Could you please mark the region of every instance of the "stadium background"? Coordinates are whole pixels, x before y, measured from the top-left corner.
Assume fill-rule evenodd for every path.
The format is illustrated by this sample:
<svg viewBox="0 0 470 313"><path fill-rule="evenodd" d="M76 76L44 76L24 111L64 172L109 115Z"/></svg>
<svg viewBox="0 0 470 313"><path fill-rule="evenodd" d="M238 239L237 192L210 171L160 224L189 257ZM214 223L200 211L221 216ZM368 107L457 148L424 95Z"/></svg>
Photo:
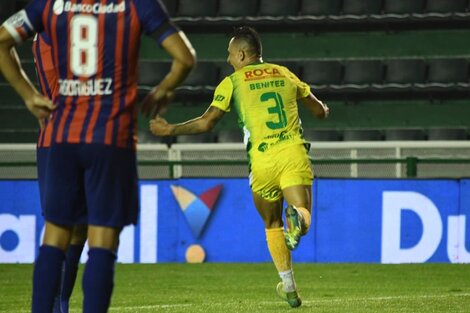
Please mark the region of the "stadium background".
<svg viewBox="0 0 470 313"><path fill-rule="evenodd" d="M320 123L309 118L304 118L305 133L313 140L335 140L468 139L468 109L469 58L467 38L470 34L467 0L364 0L331 0L255 0L234 1L224 0L165 0L168 11L187 34L198 52L199 65L180 90L180 95L169 114L171 120L182 120L201 113L209 102L213 88L230 69L225 63L228 37L233 26L247 24L257 27L262 35L265 60L288 65L302 78L311 84L315 93L328 102L335 113L329 120ZM19 99L0 77L1 98L0 142L36 142L36 124ZM140 84L143 96L145 89L157 83L167 68L159 63L169 59L150 39L144 38L141 51ZM229 131L237 128L235 116L227 115L212 136L178 138L178 142L193 141L231 141L239 139ZM27 1L0 1L0 21L24 6ZM19 47L26 72L34 77L34 66L29 43ZM141 143L159 141L147 135L146 120L141 119ZM366 129L373 132L356 131Z"/></svg>
<svg viewBox="0 0 470 313"><path fill-rule="evenodd" d="M166 117L174 123L199 115L206 109L215 86L231 69L225 62L230 31L236 25L247 24L259 28L264 46L264 60L286 65L311 85L314 93L331 106L332 114L328 120L318 122L300 107L306 138L313 142L312 157L319 179L315 188L330 186L315 198L318 225L297 257L302 262L406 262L407 258L392 260L383 258L383 196L388 191L415 192L430 200L438 212L441 228L437 244L430 255L407 260L411 262L468 262L470 232L464 230L469 207L464 196L470 169L469 157L470 97L468 37L470 33L469 3L465 0L428 0L424 1L386 0L270 0L199 0L165 0L169 12L189 37L198 52L198 66L178 91L176 100ZM218 230L234 229L223 234L244 242L244 237L237 238L238 227L246 227L244 233L263 231L249 198L246 178L246 158L234 114L227 114L212 134L161 139L148 134L146 118L139 117L139 170L144 184L152 182L161 187L155 200L160 216L169 210L176 227L170 230L155 222L151 250L156 253L150 257L141 256L140 225L126 241L134 246L133 254L121 257L130 262L183 262L185 249L191 243L200 243L208 249L208 261L239 262L270 261L262 237L252 248L253 254L246 254L234 245L222 252L217 250ZM33 262L34 253L25 258L16 254L23 241L22 233L21 220L35 215L34 252L38 245L42 224L35 194L34 144L37 134L36 122L10 87L0 78L0 160L0 177L5 185L0 192L2 199L1 214L13 223L2 222L1 249L6 262ZM243 190L243 202L225 200L209 217L206 232L213 228L216 234L204 233L201 238L190 233L190 225L170 190L169 184L183 185L197 196L212 178L226 185L223 196ZM144 38L142 43L139 82L140 97L159 81L169 65L167 56L149 39ZM417 247L429 226L411 202L402 208L400 235L396 251ZM18 47L26 71L32 78L36 75L29 43ZM0 21L24 6L26 1L0 1ZM363 231L371 222L375 239L370 243ZM350 251L346 256L323 249L332 243L341 251ZM456 238L457 249L448 249L449 238ZM344 197L352 200L347 206L341 201L327 201ZM342 190L351 190L349 194L333 197ZM17 188L26 183L29 193ZM343 240L346 232L352 242ZM356 184L365 185L357 190ZM164 239L169 232L173 237Z"/></svg>

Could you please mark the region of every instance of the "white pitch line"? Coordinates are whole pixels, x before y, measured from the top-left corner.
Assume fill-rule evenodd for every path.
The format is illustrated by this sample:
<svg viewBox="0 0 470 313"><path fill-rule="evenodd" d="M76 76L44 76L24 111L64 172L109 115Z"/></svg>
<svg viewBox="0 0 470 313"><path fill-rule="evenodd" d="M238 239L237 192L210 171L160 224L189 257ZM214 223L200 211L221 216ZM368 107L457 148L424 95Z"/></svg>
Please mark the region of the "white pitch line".
<svg viewBox="0 0 470 313"><path fill-rule="evenodd" d="M406 296L393 296L350 298L323 299L311 300L303 300L302 302L305 304L332 303L341 302L360 302L375 301L398 300L428 299L436 299L452 297L470 297L470 293L455 293L457 294L437 295ZM120 310L125 311L135 309L150 309L178 307L189 307L193 306L210 307L224 306L235 305L243 305L243 303L237 302L208 302L206 303L183 304L161 305L149 305L145 306L125 307L115 307L110 309L111 311L116 310ZM256 304L278 305L282 300L276 301L260 301Z"/></svg>
<svg viewBox="0 0 470 313"><path fill-rule="evenodd" d="M108 310L111 311L116 311L120 312L125 311L129 311L143 309L167 309L181 307L190 307L196 305L194 304L157 304L159 305L155 305L133 306L113 306ZM28 313L31 311L29 310L16 310L13 312L18 313ZM82 312L82 310L80 309L70 309L70 312ZM5 312L9 312L11 311L7 311Z"/></svg>
<svg viewBox="0 0 470 313"><path fill-rule="evenodd" d="M160 304L158 305L154 305L134 306L115 306L110 308L110 311L126 311L140 309L163 309L181 307L190 307L195 305L193 304Z"/></svg>
<svg viewBox="0 0 470 313"><path fill-rule="evenodd" d="M470 293L454 293L456 294L434 295L428 295L406 296L393 296L371 297L344 298L327 299L307 300L302 300L302 302L308 304L323 303L346 302L350 301L351 302L357 302L376 301L399 300L427 299L437 299L453 297L470 297ZM265 303L272 303L272 301L265 301Z"/></svg>
<svg viewBox="0 0 470 313"><path fill-rule="evenodd" d="M323 304L343 302L359 302L376 301L399 300L428 299L437 299L453 297L470 297L470 293L454 293L456 294L434 295L404 296L393 296L371 297L343 298L327 299L305 300L301 301L305 304L317 304L321 303ZM233 302L224 302L188 303L163 304L138 306L112 306L109 311L116 312L121 312L137 310L166 309L185 307L212 307L236 305L237 306L243 305L243 303L231 301ZM260 301L255 304L273 305L277 305L283 301L279 300L277 301ZM15 313L25 313L30 312L30 310L15 310ZM81 310L74 309L69 312L81 312Z"/></svg>

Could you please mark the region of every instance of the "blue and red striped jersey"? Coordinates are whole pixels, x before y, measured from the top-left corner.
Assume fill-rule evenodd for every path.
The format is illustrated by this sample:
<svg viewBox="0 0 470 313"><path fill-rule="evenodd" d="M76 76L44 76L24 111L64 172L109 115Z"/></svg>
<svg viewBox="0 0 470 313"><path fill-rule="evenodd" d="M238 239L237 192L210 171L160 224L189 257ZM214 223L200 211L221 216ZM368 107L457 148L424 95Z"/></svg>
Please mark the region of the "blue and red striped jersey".
<svg viewBox="0 0 470 313"><path fill-rule="evenodd" d="M6 29L19 43L37 33L44 33L43 39L50 41L50 64L55 69L56 82L49 82L51 97L58 107L49 120L38 144L41 147L47 147L54 143L100 143L125 148L135 148L137 111L136 107L137 91L137 66L141 33L149 35L168 22L169 18L164 7L156 0L35 0L4 23ZM162 32L157 32L159 44L168 36L178 30L173 27L168 27ZM35 54L38 61L46 53ZM42 83L43 91L47 91Z"/></svg>
<svg viewBox="0 0 470 313"><path fill-rule="evenodd" d="M53 62L52 53L52 49L50 45L50 40L44 32L37 34L34 38L32 48L36 69L37 77L42 93L54 102L58 94L58 87L57 76ZM37 143L38 147L42 147L44 143L44 138L50 119L45 120L45 127L40 131Z"/></svg>
<svg viewBox="0 0 470 313"><path fill-rule="evenodd" d="M56 97L58 90L58 85L56 73L52 58L52 49L50 45L50 40L44 32L37 34L34 38L32 48L36 69L38 81L42 92L44 95L53 100L55 95Z"/></svg>

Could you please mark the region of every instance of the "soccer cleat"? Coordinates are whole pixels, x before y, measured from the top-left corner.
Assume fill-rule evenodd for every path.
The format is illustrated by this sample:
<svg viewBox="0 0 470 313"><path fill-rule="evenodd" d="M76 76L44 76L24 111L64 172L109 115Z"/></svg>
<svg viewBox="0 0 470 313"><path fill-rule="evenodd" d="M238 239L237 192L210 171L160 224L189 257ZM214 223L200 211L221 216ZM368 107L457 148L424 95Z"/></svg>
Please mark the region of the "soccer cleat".
<svg viewBox="0 0 470 313"><path fill-rule="evenodd" d="M290 251L296 249L300 241L301 233L302 232L301 225L301 216L295 206L290 205L285 209L286 229L284 233L287 247Z"/></svg>
<svg viewBox="0 0 470 313"><path fill-rule="evenodd" d="M292 308L296 308L302 305L302 301L300 297L297 292L298 291L286 292L284 291L284 287L283 282L279 282L276 288L277 293L279 297L288 302L288 303Z"/></svg>

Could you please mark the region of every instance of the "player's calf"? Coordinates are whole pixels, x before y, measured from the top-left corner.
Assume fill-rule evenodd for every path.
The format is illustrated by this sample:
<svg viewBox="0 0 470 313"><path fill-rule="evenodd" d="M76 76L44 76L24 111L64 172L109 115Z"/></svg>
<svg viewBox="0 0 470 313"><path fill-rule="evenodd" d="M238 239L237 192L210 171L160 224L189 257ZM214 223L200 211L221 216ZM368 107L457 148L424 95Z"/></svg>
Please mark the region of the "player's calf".
<svg viewBox="0 0 470 313"><path fill-rule="evenodd" d="M311 223L311 214L306 208L302 207L296 207L297 211L301 218L300 217L301 225L301 236L303 236L308 233Z"/></svg>

